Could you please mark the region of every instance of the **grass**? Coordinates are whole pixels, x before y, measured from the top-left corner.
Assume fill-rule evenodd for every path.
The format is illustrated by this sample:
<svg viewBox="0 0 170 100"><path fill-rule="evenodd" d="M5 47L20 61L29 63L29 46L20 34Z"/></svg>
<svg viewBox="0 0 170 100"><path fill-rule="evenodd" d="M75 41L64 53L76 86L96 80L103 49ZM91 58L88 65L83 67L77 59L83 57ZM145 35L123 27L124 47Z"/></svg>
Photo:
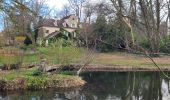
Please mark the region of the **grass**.
<svg viewBox="0 0 170 100"><path fill-rule="evenodd" d="M101 53L97 54L93 62L95 64L111 65L117 65L129 67L154 67L154 65L149 58L148 58L144 56L134 54L115 52L113 53ZM161 67L169 67L170 65L170 57L168 56L165 56L161 57L153 58L156 63Z"/></svg>
<svg viewBox="0 0 170 100"><path fill-rule="evenodd" d="M29 54L29 53L22 56L16 55L15 52L10 52L13 51L15 49L16 49L16 52L20 51L19 49L13 48L8 49L4 48L5 49L0 50L0 63L3 64L15 64L21 61L21 59L24 64L29 64L35 62L39 63L40 62L40 58L42 57L46 59L47 59L48 63L51 64L63 64L63 65L65 64L76 63L80 61L83 55L84 50L82 48L70 47L65 47L61 48L55 47L47 47L49 48L43 47L38 47L35 53L33 53Z"/></svg>
<svg viewBox="0 0 170 100"><path fill-rule="evenodd" d="M39 53L42 54L43 54L44 57L47 58L47 61L48 59L49 63L58 64L65 64L74 63L80 61L81 57L82 56L84 51L82 50L84 49L73 47L66 47L60 48L54 47L56 48L50 47L48 48L38 48Z"/></svg>
<svg viewBox="0 0 170 100"><path fill-rule="evenodd" d="M0 89L8 90L25 89L44 89L50 87L55 87L53 88L61 87L65 87L63 83L62 85L63 82L67 83L68 79L69 81L73 81L73 83L69 83L65 86L74 86L74 83L76 87L77 85L83 85L78 83L76 85L74 82L74 81L77 82L77 80L81 81L79 77L65 73L55 74L43 74L36 76L34 76L34 72L38 70L36 68L32 68L32 69L23 70L7 71L0 72ZM5 85L1 85L4 83L5 83Z"/></svg>
<svg viewBox="0 0 170 100"><path fill-rule="evenodd" d="M36 53L34 54L28 54L24 55L23 60L24 63L30 63L35 62L39 62L39 58L40 59L38 54Z"/></svg>
<svg viewBox="0 0 170 100"><path fill-rule="evenodd" d="M33 69L21 70L14 70L8 71L0 72L0 79L7 80L5 81L10 81L18 77L33 78L39 78L43 79L48 80L48 78L49 78L53 75L43 74L38 76L34 76L34 72L38 70L35 68L31 68ZM72 76L64 73L60 73L62 74L56 74L54 75L58 78L56 79L62 79L71 77Z"/></svg>
<svg viewBox="0 0 170 100"><path fill-rule="evenodd" d="M22 54L21 50L18 49L13 47L9 47L1 49L0 50L0 63L11 64L17 63L20 62L21 58L21 52Z"/></svg>
<svg viewBox="0 0 170 100"><path fill-rule="evenodd" d="M24 64L29 64L35 62L39 63L40 62L40 58L42 57L46 58L48 63L52 65L55 64L60 64L65 65L75 63L80 63L85 53L85 50L81 48L73 47L69 46L71 47L61 47L63 48L55 47L38 47L36 48L36 52L31 54L25 54L22 59ZM96 56L91 64L113 65L117 65L129 67L154 67L152 62L151 61L151 60L144 56L135 54L131 54L122 52L114 52L110 53L99 53L95 54ZM10 54L4 55L1 53L2 51L0 51L0 64L5 64L3 63L11 64L19 62L21 60L21 56L15 55L18 49L15 48L9 49L10 48L6 49L6 47L4 51L3 49L3 53L5 51L15 51L14 54ZM170 66L170 57L168 56L163 56L161 57L153 58L156 63L161 67L166 67Z"/></svg>

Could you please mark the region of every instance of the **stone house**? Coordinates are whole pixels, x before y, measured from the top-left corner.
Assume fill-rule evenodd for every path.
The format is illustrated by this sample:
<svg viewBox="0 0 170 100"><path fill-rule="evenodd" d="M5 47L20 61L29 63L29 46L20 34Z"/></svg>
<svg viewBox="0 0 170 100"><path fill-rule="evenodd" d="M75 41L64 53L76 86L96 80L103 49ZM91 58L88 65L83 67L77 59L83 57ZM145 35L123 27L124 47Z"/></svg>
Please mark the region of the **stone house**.
<svg viewBox="0 0 170 100"><path fill-rule="evenodd" d="M38 44L42 44L42 41L45 39L46 44L48 44L48 38L54 37L55 36L60 33L61 33L62 29L63 30L65 31L63 32L66 36L71 35L74 37L76 37L76 33L75 32L78 27L78 17L72 14L72 15L67 16L61 19L62 20L48 19L43 19L39 21L38 26L37 42Z"/></svg>

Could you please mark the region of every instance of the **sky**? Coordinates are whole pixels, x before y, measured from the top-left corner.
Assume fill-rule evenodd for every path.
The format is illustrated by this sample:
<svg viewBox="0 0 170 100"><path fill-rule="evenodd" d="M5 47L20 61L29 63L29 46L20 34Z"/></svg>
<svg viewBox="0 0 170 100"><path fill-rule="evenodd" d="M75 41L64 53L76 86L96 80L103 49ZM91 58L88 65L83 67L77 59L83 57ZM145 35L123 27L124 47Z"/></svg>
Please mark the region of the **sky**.
<svg viewBox="0 0 170 100"><path fill-rule="evenodd" d="M62 9L63 5L68 3L68 0L47 0L47 4L52 8Z"/></svg>
<svg viewBox="0 0 170 100"><path fill-rule="evenodd" d="M69 3L68 0L47 0L47 3L50 7L59 9L60 10L61 10L64 4L68 4ZM105 0L90 0L91 3L103 1L107 1Z"/></svg>
<svg viewBox="0 0 170 100"><path fill-rule="evenodd" d="M46 0L47 4L50 8L54 8L58 10L61 10L62 8L65 4L69 4L68 0ZM94 3L102 1L108 1L106 0L90 0L90 3ZM1 23L2 21L0 23L0 32L3 28L3 23ZM0 15L0 20L2 20L1 16Z"/></svg>

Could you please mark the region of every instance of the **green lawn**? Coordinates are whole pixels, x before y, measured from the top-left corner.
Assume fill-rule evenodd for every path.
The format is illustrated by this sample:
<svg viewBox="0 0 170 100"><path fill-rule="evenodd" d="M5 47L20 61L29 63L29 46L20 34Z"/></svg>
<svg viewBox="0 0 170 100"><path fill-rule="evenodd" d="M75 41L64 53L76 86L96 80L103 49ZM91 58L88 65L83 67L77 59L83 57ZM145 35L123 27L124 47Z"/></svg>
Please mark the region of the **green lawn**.
<svg viewBox="0 0 170 100"><path fill-rule="evenodd" d="M12 50L14 53L14 54L10 54L4 55L0 53L0 63L3 64L12 64L21 61L24 63L22 64L29 64L34 62L38 63L40 62L40 58L44 58L47 59L48 64L52 64L50 65L57 64L61 64L65 65L67 64L76 63L80 64L82 62L83 58L85 58L84 60L86 60L84 62L89 59L88 57L86 58L84 57L87 56L88 55L86 51L82 48L72 47L64 47L60 48L56 47L37 47L36 50L36 52L31 54L28 53L23 56L19 55L15 55L15 53L17 50L16 48L12 48ZM112 65L117 65L131 67L154 67L153 64L150 59L142 55L133 54L122 52L114 52L110 53L96 53L91 55L94 56L93 60L91 60L91 64L95 64ZM169 67L170 65L170 57L168 56L163 56L161 57L153 58L156 63L161 67ZM9 49L5 49L5 51L10 51ZM30 52L28 51L27 51L25 52Z"/></svg>
<svg viewBox="0 0 170 100"><path fill-rule="evenodd" d="M39 63L41 58L45 58L49 64L65 64L76 63L80 62L81 59L85 51L85 50L81 48L71 47L66 47L60 48L54 47L56 48L52 47L40 47L36 48L36 49L35 53L30 53L32 54L27 53L22 56L23 55L19 54L18 55L15 53L19 51L19 49L12 48L10 49L6 49L6 48L0 51L0 63L3 64L14 64L19 62L23 62L25 64L33 63L34 62ZM28 52L30 51L26 51L24 52ZM15 51L12 50L15 49ZM5 50L5 54L4 52ZM11 52L12 51L14 52Z"/></svg>

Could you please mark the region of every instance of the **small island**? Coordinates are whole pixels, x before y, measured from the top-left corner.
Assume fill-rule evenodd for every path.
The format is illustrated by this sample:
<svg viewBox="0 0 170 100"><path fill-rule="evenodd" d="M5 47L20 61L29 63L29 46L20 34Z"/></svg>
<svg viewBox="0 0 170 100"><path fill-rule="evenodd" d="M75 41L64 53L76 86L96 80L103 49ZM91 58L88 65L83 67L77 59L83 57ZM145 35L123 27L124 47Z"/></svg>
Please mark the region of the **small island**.
<svg viewBox="0 0 170 100"><path fill-rule="evenodd" d="M35 69L31 69L27 70L11 71L0 72L0 90L31 90L48 89L48 88L65 89L77 88L84 85L85 83L85 81L81 79L81 77L76 76L72 75L58 74L49 74L35 75Z"/></svg>

